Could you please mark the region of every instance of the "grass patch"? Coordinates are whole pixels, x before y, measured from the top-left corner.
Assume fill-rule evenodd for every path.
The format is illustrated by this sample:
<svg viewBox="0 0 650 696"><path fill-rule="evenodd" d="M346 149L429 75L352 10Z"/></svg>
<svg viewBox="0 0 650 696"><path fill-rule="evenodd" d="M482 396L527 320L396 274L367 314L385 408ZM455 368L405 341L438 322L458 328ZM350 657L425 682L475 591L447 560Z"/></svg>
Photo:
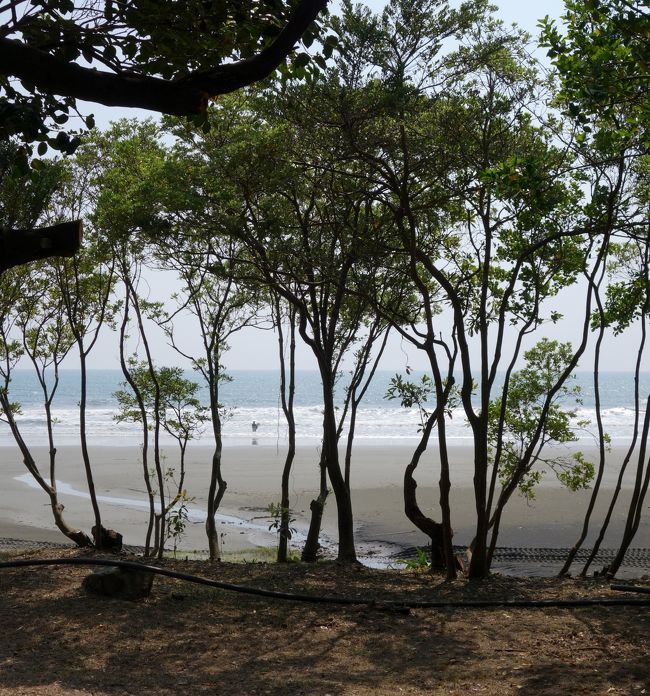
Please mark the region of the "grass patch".
<svg viewBox="0 0 650 696"><path fill-rule="evenodd" d="M271 563L275 562L277 555L277 549L274 547L256 547L237 551L226 551L222 552L222 561L230 563ZM207 550L199 551L190 551L182 550L175 554L170 551L165 552L165 557L177 560L207 560L209 555ZM290 560L299 560L299 555L290 555Z"/></svg>
<svg viewBox="0 0 650 696"><path fill-rule="evenodd" d="M11 549L0 550L0 561L8 561L13 559L17 556L25 554L29 549L25 548L13 548Z"/></svg>

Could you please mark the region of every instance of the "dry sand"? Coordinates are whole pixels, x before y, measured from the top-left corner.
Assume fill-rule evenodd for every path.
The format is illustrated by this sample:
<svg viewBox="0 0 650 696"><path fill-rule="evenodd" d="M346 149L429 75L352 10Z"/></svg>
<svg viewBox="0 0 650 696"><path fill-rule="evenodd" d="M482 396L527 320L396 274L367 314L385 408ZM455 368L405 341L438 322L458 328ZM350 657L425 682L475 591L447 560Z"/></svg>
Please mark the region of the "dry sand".
<svg viewBox="0 0 650 696"><path fill-rule="evenodd" d="M404 446L358 446L353 459L352 490L357 536L362 554L373 549L385 554L397 547L420 545L427 541L403 515L402 478L413 448ZM273 546L276 532L269 532L268 504L279 500L279 484L285 449L262 443L223 449L223 474L229 485L220 510L227 517L220 526L225 552L232 552L257 546ZM569 547L577 537L590 492L570 493L560 487L552 473L548 475L532 504L517 495L510 503L502 523L500 546ZM143 544L147 517L139 451L136 447L91 447L94 477L104 525L122 532L126 544ZM47 498L42 491L27 484L26 470L16 447L0 446L0 464L3 475L0 496L0 537L59 541L64 539L54 526ZM93 520L79 448L60 447L57 457L57 477L67 522L89 532ZM455 543L462 545L472 540L474 514L471 449L459 445L451 449L453 478L452 506ZM205 511L211 453L208 447L197 446L189 450L186 483L194 522L189 524L180 549L204 549L206 545L201 515ZM305 446L298 448L291 481L291 496L298 532L306 531L310 500L315 496L318 483L318 448ZM437 481L440 466L435 450L425 455L418 470L418 496L423 509L439 520ZM623 449L613 448L603 484L606 489L593 518L601 521L615 482ZM333 543L336 539L334 495L329 497L323 530ZM616 514L604 546L616 546L624 523L623 511ZM645 514L634 546L650 546L650 516ZM47 450L41 447L33 450L41 470L47 472ZM632 480L628 475L621 499L628 500ZM175 450L169 449L167 464L174 465Z"/></svg>

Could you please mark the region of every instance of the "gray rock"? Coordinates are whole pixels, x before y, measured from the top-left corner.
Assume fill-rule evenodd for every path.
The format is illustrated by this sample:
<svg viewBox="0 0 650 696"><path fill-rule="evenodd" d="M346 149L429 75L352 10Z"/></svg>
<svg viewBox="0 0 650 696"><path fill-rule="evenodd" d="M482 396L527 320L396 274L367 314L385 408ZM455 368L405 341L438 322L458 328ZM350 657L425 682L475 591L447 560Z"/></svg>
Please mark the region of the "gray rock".
<svg viewBox="0 0 650 696"><path fill-rule="evenodd" d="M117 567L99 567L91 574L85 577L82 583L82 587L92 593L124 600L136 600L145 598L150 595L153 583L154 574L150 572Z"/></svg>

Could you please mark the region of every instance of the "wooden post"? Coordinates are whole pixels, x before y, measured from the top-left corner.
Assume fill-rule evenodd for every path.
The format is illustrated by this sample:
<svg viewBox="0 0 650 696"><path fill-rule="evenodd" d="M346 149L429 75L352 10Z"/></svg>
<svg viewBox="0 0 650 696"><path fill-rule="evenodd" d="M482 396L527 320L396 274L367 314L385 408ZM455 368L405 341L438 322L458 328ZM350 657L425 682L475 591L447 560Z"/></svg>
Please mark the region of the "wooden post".
<svg viewBox="0 0 650 696"><path fill-rule="evenodd" d="M72 257L79 249L82 241L83 227L81 220L76 220L38 229L28 230L0 229L0 273L12 267L41 259L57 256Z"/></svg>

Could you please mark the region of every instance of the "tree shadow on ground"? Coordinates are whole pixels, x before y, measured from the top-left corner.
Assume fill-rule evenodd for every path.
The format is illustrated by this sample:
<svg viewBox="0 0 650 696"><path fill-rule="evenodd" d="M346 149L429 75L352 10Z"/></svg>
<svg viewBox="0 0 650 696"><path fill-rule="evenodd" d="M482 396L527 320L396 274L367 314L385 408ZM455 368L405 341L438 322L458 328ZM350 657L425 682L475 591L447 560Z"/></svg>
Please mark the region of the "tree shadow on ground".
<svg viewBox="0 0 650 696"><path fill-rule="evenodd" d="M573 694L595 694L619 687L629 694L640 684L648 684L649 668L644 658L650 635L646 609L508 610L455 609L399 611L382 605L353 607L280 602L157 578L152 597L137 604L88 595L79 586L88 569L74 568L24 569L0 576L0 608L4 629L0 647L0 693L26 693L46 686L53 695L77 690L103 694L268 694L277 695L318 694L469 693L473 690L486 694L533 693L551 696L569 688ZM349 594L370 592L369 579L360 574L359 587L348 581ZM318 579L316 586L331 591L330 581Z"/></svg>

